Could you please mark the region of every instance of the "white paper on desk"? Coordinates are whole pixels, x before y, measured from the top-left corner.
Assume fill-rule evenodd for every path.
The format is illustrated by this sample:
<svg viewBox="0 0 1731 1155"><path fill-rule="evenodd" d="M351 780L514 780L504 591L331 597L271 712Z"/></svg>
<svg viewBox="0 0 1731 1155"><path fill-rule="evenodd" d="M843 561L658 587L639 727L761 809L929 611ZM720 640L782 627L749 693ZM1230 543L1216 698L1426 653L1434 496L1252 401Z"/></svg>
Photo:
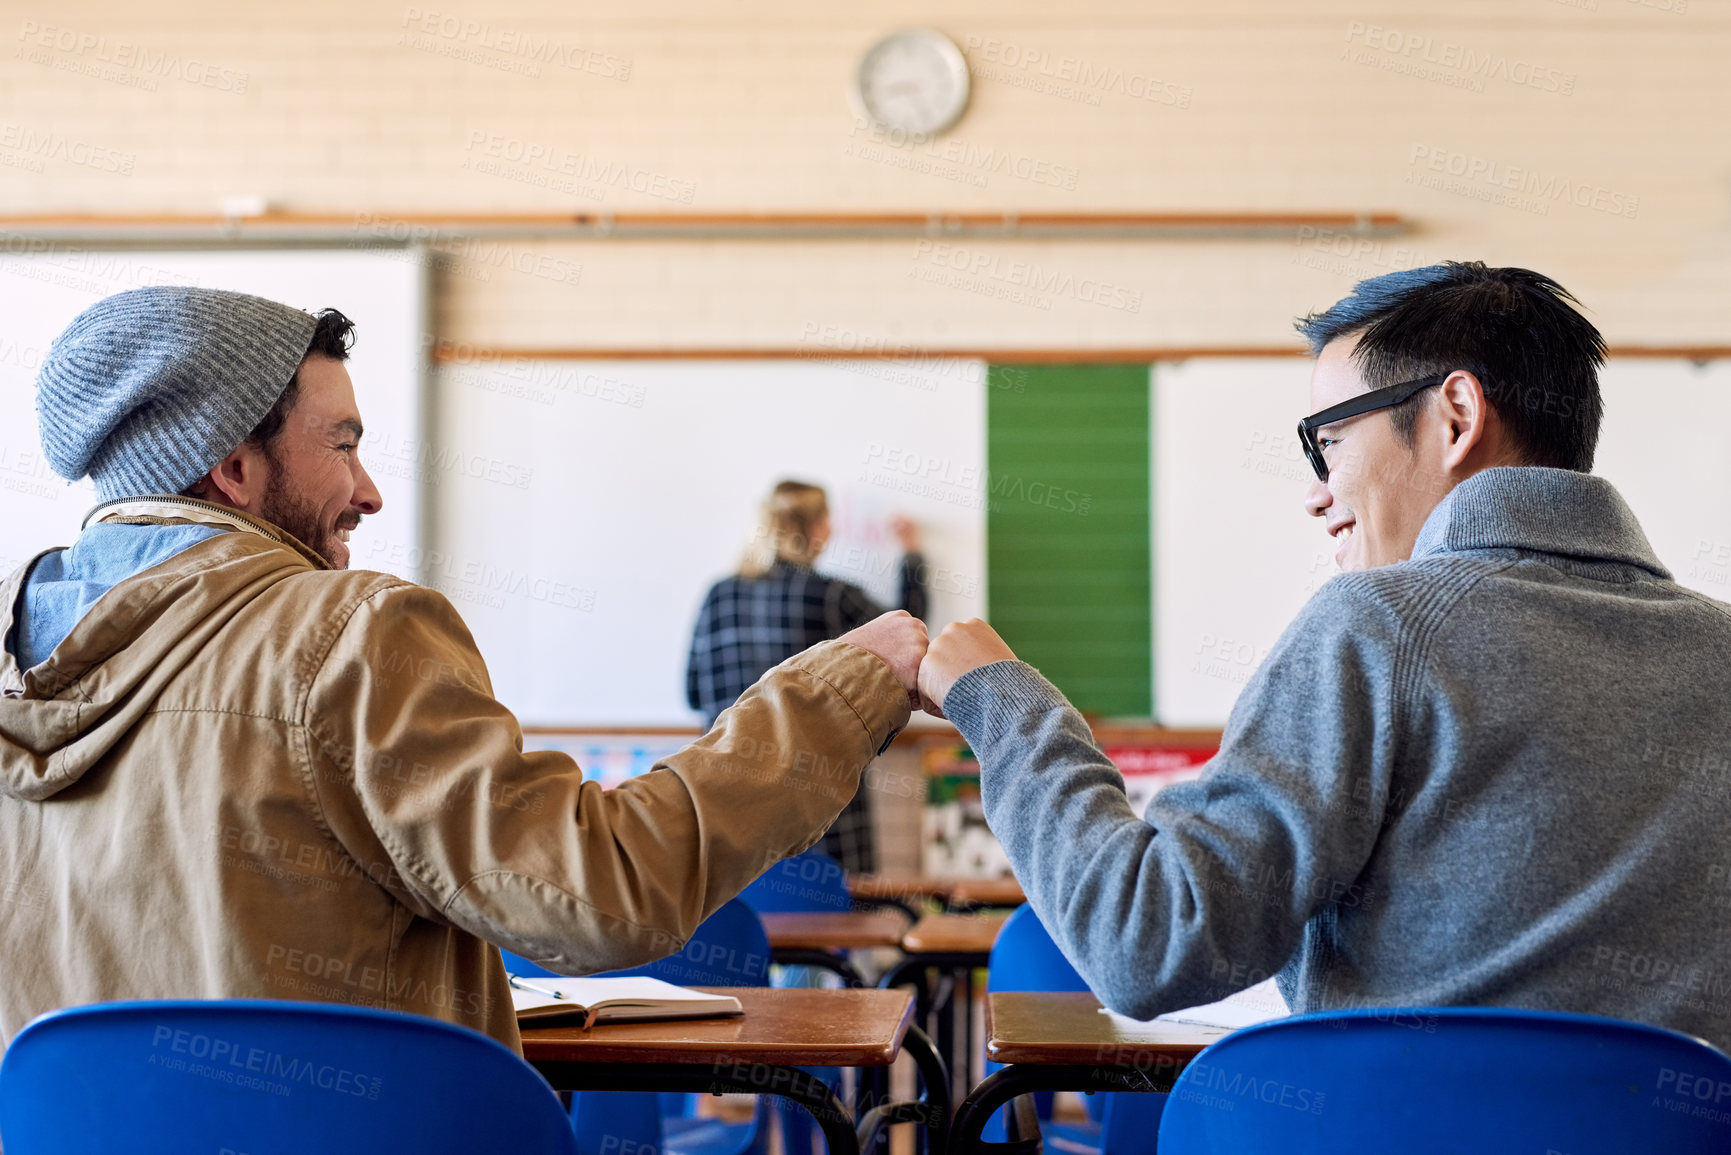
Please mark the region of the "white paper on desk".
<svg viewBox="0 0 1731 1155"><path fill-rule="evenodd" d="M653 1019L700 1018L741 1014L741 1004L733 997L692 990L652 978L629 976L625 977L538 977L525 980L534 986L558 992L563 998L553 998L536 991L513 987L511 991L514 1008L521 1020L596 1012L595 1022Z"/></svg>
<svg viewBox="0 0 1731 1155"><path fill-rule="evenodd" d="M1179 1023L1234 1030L1274 1019L1285 1017L1291 1013L1272 978L1217 1002L1158 1015L1155 1021ZM1127 1025L1143 1023L1103 1008L1100 1011Z"/></svg>

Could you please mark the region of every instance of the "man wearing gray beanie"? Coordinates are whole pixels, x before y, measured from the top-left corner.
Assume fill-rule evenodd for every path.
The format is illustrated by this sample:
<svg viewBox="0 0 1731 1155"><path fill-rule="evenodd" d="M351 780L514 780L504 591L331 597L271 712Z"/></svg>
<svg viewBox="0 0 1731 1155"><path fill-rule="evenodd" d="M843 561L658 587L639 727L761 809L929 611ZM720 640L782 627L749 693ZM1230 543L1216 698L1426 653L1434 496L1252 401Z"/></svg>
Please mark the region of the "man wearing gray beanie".
<svg viewBox="0 0 1731 1155"><path fill-rule="evenodd" d="M812 845L858 789L861 771L905 723L927 634L919 620L898 611L794 657L768 673L698 742L666 758L653 773L604 792L562 752L525 752L519 723L494 699L485 665L459 615L441 594L381 573L347 572L349 533L382 502L360 461L362 421L345 363L354 325L334 309L313 315L255 296L197 288L154 286L99 300L57 338L40 372L38 400L45 457L66 478L92 477L101 500L72 547L39 553L0 589L0 974L0 1046L40 1012L104 1000L173 997L274 997L349 1002L428 1014L519 1042L499 945L564 974L633 966L678 950L701 922L777 860Z"/></svg>

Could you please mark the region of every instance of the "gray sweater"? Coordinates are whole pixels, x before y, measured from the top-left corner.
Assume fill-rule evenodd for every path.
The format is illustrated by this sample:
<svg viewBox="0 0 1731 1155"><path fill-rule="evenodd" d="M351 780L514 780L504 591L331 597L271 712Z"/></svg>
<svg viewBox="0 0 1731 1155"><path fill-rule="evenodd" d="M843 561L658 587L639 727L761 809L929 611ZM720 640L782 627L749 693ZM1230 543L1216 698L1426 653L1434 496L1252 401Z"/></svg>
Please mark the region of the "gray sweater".
<svg viewBox="0 0 1731 1155"><path fill-rule="evenodd" d="M1198 780L1165 788L1140 819L1128 806L1121 776L1096 747L1082 717L1028 664L997 662L958 679L944 706L980 759L985 810L1033 904L1059 945L1107 1005L1137 1018L1216 999L1274 974L1295 1011L1374 1006L1497 1005L1589 1012L1661 1024L1731 1047L1731 607L1676 585L1614 488L1597 477L1543 468L1493 468L1459 485L1428 518L1409 562L1333 578L1307 604L1240 695L1219 751Z"/></svg>

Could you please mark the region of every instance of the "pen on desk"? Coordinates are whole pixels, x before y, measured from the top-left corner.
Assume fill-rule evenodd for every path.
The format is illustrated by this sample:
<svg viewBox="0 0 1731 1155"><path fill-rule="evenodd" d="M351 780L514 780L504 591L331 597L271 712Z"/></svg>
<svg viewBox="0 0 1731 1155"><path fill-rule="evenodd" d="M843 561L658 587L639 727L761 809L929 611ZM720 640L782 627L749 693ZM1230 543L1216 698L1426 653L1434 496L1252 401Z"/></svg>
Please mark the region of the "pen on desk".
<svg viewBox="0 0 1731 1155"><path fill-rule="evenodd" d="M567 996L556 990L536 985L529 982L514 974L507 973L508 984L517 988L547 996L556 999L564 1000Z"/></svg>

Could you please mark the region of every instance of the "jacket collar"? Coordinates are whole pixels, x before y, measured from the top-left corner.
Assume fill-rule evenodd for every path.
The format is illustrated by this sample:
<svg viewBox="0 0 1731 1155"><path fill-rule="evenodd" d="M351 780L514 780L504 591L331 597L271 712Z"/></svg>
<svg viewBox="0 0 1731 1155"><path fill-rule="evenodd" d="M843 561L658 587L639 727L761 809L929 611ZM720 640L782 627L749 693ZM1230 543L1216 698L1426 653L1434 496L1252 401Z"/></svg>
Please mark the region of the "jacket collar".
<svg viewBox="0 0 1731 1155"><path fill-rule="evenodd" d="M1428 556L1477 550L1514 549L1534 551L1591 562L1633 565L1666 580L1673 576L1658 559L1634 515L1612 485L1601 477L1555 468L1520 466L1486 469L1456 486L1431 513L1418 535L1412 554L1413 561Z"/></svg>
<svg viewBox="0 0 1731 1155"><path fill-rule="evenodd" d="M84 518L83 527L103 522L143 524L179 521L218 527L256 534L292 548L318 569L332 569L326 560L287 532L267 522L228 507L194 498L177 495L151 495L111 501L94 507Z"/></svg>

